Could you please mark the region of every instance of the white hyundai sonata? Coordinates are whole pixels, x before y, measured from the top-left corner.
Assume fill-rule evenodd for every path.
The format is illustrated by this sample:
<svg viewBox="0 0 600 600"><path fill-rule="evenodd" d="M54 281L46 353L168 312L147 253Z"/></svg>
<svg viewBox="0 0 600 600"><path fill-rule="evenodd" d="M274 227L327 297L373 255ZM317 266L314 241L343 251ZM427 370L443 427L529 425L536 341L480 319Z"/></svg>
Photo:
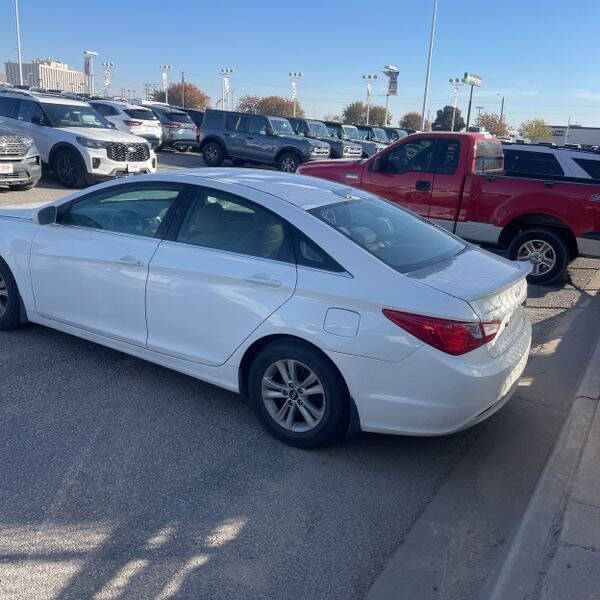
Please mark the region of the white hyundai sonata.
<svg viewBox="0 0 600 600"><path fill-rule="evenodd" d="M507 261L471 245L407 211L366 192L324 180L267 171L207 168L115 181L78 192L43 207L0 208L0 329L11 329L28 320L129 353L248 396L266 429L283 441L301 447L317 446L344 432L365 431L417 435L441 435L464 429L491 415L508 400L527 361L532 331L524 312L529 264Z"/></svg>

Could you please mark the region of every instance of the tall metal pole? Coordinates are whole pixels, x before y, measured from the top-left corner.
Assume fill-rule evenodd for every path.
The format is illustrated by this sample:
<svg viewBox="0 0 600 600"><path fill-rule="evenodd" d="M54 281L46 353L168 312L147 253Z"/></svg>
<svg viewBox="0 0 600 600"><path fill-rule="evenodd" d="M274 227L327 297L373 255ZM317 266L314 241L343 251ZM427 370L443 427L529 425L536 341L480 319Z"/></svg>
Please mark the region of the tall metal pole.
<svg viewBox="0 0 600 600"><path fill-rule="evenodd" d="M19 85L22 86L23 84L22 59L20 33L19 15L18 0L15 0L15 9L16 23L17 45L18 58L19 74Z"/></svg>
<svg viewBox="0 0 600 600"><path fill-rule="evenodd" d="M425 87L424 94L422 110L421 130L425 130L425 117L427 102L429 82L433 47L435 30L437 10L438 0L434 0L434 5L430 38L428 61L426 75Z"/></svg>
<svg viewBox="0 0 600 600"><path fill-rule="evenodd" d="M185 108L185 82L184 73L182 70L181 75L182 97L182 108Z"/></svg>
<svg viewBox="0 0 600 600"><path fill-rule="evenodd" d="M502 122L504 109L504 103L505 99L503 95L502 97L501 104L500 119L501 123Z"/></svg>
<svg viewBox="0 0 600 600"><path fill-rule="evenodd" d="M388 122L388 117L389 97L389 93L386 93L386 97L385 114L385 119L383 125L386 126L387 126Z"/></svg>
<svg viewBox="0 0 600 600"><path fill-rule="evenodd" d="M378 76L375 74L366 74L361 77L366 81L367 91L366 101L367 107L366 120L366 124L369 125L370 115L371 93L371 81L376 80Z"/></svg>
<svg viewBox="0 0 600 600"><path fill-rule="evenodd" d="M471 109L472 103L473 89L474 85L471 85L470 95L469 100L467 117L466 126L467 131L469 126L470 120Z"/></svg>

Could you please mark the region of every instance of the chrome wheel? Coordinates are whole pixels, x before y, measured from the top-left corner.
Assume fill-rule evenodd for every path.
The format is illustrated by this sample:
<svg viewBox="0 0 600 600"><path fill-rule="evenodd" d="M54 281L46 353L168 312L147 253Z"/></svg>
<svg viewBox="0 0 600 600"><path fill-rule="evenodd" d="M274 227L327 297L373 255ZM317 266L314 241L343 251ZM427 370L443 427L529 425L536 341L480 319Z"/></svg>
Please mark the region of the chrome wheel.
<svg viewBox="0 0 600 600"><path fill-rule="evenodd" d="M299 432L309 431L317 427L324 417L327 402L325 393L322 383L314 372L304 364L295 360L287 359L274 362L267 368L263 376L261 390L262 400L268 413L277 424L290 431Z"/></svg>
<svg viewBox="0 0 600 600"><path fill-rule="evenodd" d="M8 289L5 280L0 273L0 318L4 316L8 308L8 302L9 298L8 295Z"/></svg>
<svg viewBox="0 0 600 600"><path fill-rule="evenodd" d="M524 261L530 261L533 265L532 274L536 276L544 275L550 271L555 267L557 260L556 252L552 245L545 241L538 239L534 239L523 243L519 248L517 254L517 260Z"/></svg>
<svg viewBox="0 0 600 600"><path fill-rule="evenodd" d="M294 173L296 171L297 167L296 161L293 158L290 157L283 159L280 164L280 170L284 172Z"/></svg>

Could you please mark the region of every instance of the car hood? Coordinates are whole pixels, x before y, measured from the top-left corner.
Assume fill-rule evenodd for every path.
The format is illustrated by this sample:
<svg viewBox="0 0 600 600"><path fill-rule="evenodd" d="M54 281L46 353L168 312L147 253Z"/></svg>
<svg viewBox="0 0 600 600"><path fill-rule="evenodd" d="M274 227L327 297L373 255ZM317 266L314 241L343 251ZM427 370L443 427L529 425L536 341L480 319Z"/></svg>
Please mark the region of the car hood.
<svg viewBox="0 0 600 600"><path fill-rule="evenodd" d="M145 139L119 130L81 127L67 127L63 128L60 128L61 131L73 134L75 136L84 137L95 140L122 143L147 143Z"/></svg>

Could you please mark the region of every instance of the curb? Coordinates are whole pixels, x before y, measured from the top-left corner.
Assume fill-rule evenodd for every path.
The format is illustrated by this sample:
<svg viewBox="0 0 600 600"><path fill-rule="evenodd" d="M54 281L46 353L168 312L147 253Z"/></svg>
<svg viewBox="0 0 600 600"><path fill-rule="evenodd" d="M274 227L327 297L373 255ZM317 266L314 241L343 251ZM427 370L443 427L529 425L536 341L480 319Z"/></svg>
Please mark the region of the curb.
<svg viewBox="0 0 600 600"><path fill-rule="evenodd" d="M553 450L533 492L520 524L510 539L501 563L490 575L479 596L479 600L528 600L534 591L556 524L557 519L564 508L568 495L569 482L576 471L600 398L600 340L592 355Z"/></svg>

